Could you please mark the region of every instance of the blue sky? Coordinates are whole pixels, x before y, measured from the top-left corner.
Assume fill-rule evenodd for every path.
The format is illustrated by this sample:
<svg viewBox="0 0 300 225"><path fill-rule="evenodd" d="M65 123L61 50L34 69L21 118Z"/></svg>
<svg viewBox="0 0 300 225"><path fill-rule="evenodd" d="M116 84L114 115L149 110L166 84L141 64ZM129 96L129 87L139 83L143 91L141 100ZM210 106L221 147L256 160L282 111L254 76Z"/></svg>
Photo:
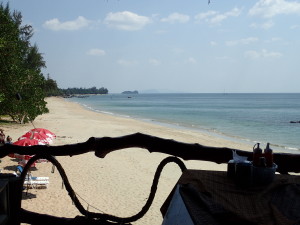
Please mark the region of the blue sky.
<svg viewBox="0 0 300 225"><path fill-rule="evenodd" d="M207 0L138 0L53 0L49 1L33 0L7 0L2 3L9 2L10 8L21 12L23 16L23 23L32 25L34 29L32 43L36 43L46 62L47 68L42 72L56 80L60 88L75 87L106 87L110 93L117 93L127 90L137 90L141 92L149 90L158 90L162 92L192 92L196 93L227 92L300 92L300 66L298 60L300 52L300 1L274 0L211 0L209 5Z"/></svg>

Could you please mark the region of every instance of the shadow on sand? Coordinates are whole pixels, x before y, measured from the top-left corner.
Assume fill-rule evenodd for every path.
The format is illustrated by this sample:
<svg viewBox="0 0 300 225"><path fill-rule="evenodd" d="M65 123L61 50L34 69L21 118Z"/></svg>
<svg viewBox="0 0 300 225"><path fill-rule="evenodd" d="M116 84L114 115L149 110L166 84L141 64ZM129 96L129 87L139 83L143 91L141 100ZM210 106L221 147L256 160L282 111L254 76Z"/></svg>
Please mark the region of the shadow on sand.
<svg viewBox="0 0 300 225"><path fill-rule="evenodd" d="M4 169L9 171L16 172L17 168L18 165L13 165L11 166L5 166ZM30 167L30 171L37 171L37 168L36 167L32 167L31 169Z"/></svg>
<svg viewBox="0 0 300 225"><path fill-rule="evenodd" d="M27 192L26 188L22 193L22 200L26 200L30 199L37 198L37 196L38 195Z"/></svg>

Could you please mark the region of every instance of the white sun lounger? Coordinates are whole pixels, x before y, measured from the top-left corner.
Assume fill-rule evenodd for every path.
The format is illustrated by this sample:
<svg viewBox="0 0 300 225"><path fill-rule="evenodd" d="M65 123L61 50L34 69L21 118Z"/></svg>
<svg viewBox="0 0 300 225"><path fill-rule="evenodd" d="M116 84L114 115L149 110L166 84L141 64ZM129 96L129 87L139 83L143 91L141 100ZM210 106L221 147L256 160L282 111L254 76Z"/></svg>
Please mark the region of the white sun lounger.
<svg viewBox="0 0 300 225"><path fill-rule="evenodd" d="M34 188L36 189L47 188L49 184L49 181L47 180L32 180L28 179L30 180L25 180L24 183L25 186L26 184L27 188Z"/></svg>
<svg viewBox="0 0 300 225"><path fill-rule="evenodd" d="M31 176L30 179L34 181L49 181L49 177L37 177ZM26 181L28 179L26 176Z"/></svg>
<svg viewBox="0 0 300 225"><path fill-rule="evenodd" d="M47 188L47 187L49 184L49 177L36 177L31 175L31 173L28 173L25 178L24 185L26 185L28 189L29 188ZM16 176L20 176L18 174L22 173L23 169L23 167L19 166L18 165L15 174Z"/></svg>

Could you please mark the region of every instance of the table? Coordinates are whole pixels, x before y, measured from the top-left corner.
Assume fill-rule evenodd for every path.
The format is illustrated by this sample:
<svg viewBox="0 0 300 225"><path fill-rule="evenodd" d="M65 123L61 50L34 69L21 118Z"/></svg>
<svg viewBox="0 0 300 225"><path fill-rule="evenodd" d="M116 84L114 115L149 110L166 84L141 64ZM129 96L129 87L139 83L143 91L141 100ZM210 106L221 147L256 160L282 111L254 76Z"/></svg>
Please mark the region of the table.
<svg viewBox="0 0 300 225"><path fill-rule="evenodd" d="M180 196L193 224L237 224L241 225L264 224L281 224L285 225L294 224L300 224L300 176L290 175L282 175L276 174L274 181L270 184L262 186L244 187L240 187L231 179L227 177L227 172L221 171L191 170L186 170L182 175L171 193L161 208L162 216L163 214L165 224L173 224L165 222L170 220L170 214L173 217L183 217L182 215L170 212L175 209L169 206L175 201L176 191ZM177 204L182 204L177 201Z"/></svg>

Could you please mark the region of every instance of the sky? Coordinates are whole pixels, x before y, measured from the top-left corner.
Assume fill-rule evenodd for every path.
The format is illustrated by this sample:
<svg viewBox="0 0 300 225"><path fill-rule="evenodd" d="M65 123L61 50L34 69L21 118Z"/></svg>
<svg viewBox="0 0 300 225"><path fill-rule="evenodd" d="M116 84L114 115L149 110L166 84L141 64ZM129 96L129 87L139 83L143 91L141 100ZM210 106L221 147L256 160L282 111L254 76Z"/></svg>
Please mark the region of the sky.
<svg viewBox="0 0 300 225"><path fill-rule="evenodd" d="M300 1L276 0L207 0L104 0L53 0L49 1L37 0L1 0L3 4L9 3L10 8L21 12L24 24L32 25L34 32L31 42L37 45L45 60L47 68L43 69L43 74L57 81L59 88L78 87L87 88L94 87L106 87L110 93L119 93L123 91L134 90L141 92L225 93L245 93L300 92L300 66L299 62L300 46Z"/></svg>

